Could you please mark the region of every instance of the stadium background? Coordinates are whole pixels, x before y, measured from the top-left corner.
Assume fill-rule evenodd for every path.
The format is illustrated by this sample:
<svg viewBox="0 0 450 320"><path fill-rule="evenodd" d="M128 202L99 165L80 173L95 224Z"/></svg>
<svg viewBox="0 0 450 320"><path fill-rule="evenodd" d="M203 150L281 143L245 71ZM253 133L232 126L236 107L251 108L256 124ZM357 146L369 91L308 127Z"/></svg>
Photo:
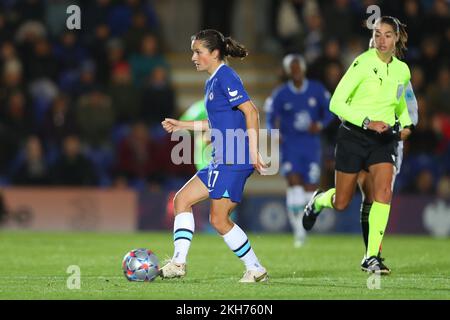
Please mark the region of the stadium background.
<svg viewBox="0 0 450 320"><path fill-rule="evenodd" d="M307 58L308 76L318 79L332 92L351 61L367 48L370 32L365 28L366 8L372 4L380 5L382 15L394 15L408 26L409 39L406 60L412 72L412 82L419 105L419 125L406 146L402 170L397 182L388 232L409 233L425 233L446 237L450 235L450 25L449 2L444 0L417 1L285 0L203 1L197 0L127 1L1 0L0 5L0 215L4 229L121 231L172 229L171 200L175 191L195 173L194 165L173 165L169 157L174 143L158 124L165 117L178 117L193 103L202 98L205 74L196 72L191 62L190 36L205 27L215 28L243 43L251 53L243 62L231 59L230 64L237 69L251 97L260 109L262 128L265 122L263 104L282 77L281 58L287 52L300 52ZM245 198L236 215L240 225L252 232L284 232L290 230L284 210L285 183L280 176L264 177L253 175L246 187ZM316 232L359 232L359 194L343 215L329 211L321 217ZM322 187L333 185L333 160L334 138L338 122L334 122L323 134ZM81 7L81 30L68 31L66 7L75 3ZM197 230L209 231L207 203L196 206Z"/></svg>

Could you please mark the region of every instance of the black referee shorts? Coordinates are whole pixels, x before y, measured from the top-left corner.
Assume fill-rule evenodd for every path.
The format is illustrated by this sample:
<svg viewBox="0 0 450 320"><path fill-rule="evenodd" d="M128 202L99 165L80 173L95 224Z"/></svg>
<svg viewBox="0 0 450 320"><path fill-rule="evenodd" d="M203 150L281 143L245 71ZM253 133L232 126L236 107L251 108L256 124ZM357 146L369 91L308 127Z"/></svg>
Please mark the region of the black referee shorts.
<svg viewBox="0 0 450 320"><path fill-rule="evenodd" d="M398 142L395 136L389 133L379 134L375 131L365 130L348 122L344 122L339 128L338 132L336 149L335 150L335 170L347 173L357 173L363 169L367 171L370 166L379 163L391 163L395 166L397 155L397 148Z"/></svg>

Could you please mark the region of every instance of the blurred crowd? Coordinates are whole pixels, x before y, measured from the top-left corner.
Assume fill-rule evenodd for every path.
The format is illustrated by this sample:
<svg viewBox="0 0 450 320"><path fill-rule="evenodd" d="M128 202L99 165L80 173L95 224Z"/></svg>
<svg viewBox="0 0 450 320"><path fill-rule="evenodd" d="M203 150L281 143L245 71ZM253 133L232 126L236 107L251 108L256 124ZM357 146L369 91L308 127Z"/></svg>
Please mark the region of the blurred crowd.
<svg viewBox="0 0 450 320"><path fill-rule="evenodd" d="M180 183L196 171L191 165L176 166L170 161L171 148L175 143L162 130L159 124L164 117L176 116L175 93L171 83L170 66L162 49L162 24L151 1L137 0L76 0L82 10L82 29L71 31L66 28L66 9L74 1L58 0L0 0L0 185L131 186L137 188L161 188ZM366 8L372 4L380 5L383 15L394 15L406 24L409 36L406 60L412 72L412 83L419 105L419 125L406 145L403 166L396 185L397 190L406 192L447 195L450 191L450 25L449 1L444 0L364 1L350 0L270 0L267 14L268 36L279 45L278 58L289 52L299 52L305 55L309 66L307 76L320 79L332 93L343 74L354 58L368 47L370 33L365 26ZM202 25L231 31L230 20L215 10L234 1L200 1L205 10ZM333 153L336 122L325 131L325 168L330 173L334 170ZM215 14L222 19L212 19Z"/></svg>
<svg viewBox="0 0 450 320"><path fill-rule="evenodd" d="M119 1L102 0L92 1L78 1L82 12L82 29L71 31L66 28L66 9L72 1L56 1L26 0L14 1L2 0L0 7L0 60L1 74L0 97L0 169L1 183L8 185L129 186L141 189L163 187L177 179L183 181L194 172L193 166L176 166L169 160L173 143L168 135L161 132L160 120L173 115L175 108L175 94L170 81L170 68L160 47L159 22L151 2L135 0Z"/></svg>

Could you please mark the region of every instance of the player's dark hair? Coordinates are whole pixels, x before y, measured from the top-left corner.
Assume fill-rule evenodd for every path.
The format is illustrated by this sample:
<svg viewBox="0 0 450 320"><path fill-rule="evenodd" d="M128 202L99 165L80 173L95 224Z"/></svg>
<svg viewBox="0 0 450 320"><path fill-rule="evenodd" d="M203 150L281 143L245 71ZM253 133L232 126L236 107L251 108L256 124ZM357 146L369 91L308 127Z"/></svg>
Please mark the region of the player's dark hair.
<svg viewBox="0 0 450 320"><path fill-rule="evenodd" d="M202 41L204 46L211 52L217 49L219 52L219 59L224 61L227 56L234 57L245 58L248 54L248 52L244 46L235 40L230 37L224 37L222 33L216 30L212 29L206 29L200 31L195 35L191 37L191 41L197 40Z"/></svg>
<svg viewBox="0 0 450 320"><path fill-rule="evenodd" d="M406 31L406 25L400 22L397 18L390 16L382 16L382 17L378 19L376 23L383 23L391 25L391 26L396 34L398 35L399 39L395 46L395 56L400 59L403 58L407 48L406 44L408 39L408 35Z"/></svg>

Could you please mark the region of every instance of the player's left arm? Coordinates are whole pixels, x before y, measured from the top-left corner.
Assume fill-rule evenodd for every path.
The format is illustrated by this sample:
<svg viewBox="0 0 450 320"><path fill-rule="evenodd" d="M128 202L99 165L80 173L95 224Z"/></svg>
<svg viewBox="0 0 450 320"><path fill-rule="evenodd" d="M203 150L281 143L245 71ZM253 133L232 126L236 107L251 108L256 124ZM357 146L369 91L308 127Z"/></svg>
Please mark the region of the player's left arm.
<svg viewBox="0 0 450 320"><path fill-rule="evenodd" d="M252 162L256 170L262 175L267 167L267 166L262 159L259 150L259 129L260 127L259 112L257 108L250 99L236 107L243 112L246 122L247 131L249 139L250 157L251 155Z"/></svg>

